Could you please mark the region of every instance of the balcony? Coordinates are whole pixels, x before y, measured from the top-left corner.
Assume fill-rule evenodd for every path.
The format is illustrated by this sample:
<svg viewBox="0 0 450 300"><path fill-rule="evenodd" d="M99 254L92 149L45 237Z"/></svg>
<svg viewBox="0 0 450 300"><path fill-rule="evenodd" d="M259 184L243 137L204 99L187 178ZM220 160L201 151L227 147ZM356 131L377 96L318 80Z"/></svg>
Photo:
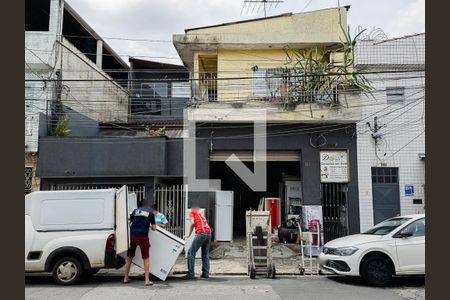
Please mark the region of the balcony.
<svg viewBox="0 0 450 300"><path fill-rule="evenodd" d="M219 73L209 74L204 73L191 82L192 88L192 95L191 100L194 105L188 109L189 119L199 121L248 121L263 118L262 109L266 111L268 121L309 121L314 122L351 120L357 120L360 113L360 90L350 87L344 88L332 81L328 81L325 76L314 81L305 78L292 72L286 72L285 68L255 69L251 73L239 76L235 74L223 74Z"/></svg>

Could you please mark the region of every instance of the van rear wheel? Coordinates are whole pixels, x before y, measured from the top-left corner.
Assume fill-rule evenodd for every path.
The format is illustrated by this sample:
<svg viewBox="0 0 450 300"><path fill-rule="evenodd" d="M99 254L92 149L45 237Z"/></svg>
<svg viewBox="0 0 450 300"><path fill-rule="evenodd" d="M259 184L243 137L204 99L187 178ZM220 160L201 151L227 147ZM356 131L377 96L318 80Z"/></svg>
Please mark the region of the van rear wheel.
<svg viewBox="0 0 450 300"><path fill-rule="evenodd" d="M56 262L53 268L52 272L54 281L58 284L63 285L71 285L77 283L83 275L83 270L82 266L80 262L77 258L73 257L63 257Z"/></svg>

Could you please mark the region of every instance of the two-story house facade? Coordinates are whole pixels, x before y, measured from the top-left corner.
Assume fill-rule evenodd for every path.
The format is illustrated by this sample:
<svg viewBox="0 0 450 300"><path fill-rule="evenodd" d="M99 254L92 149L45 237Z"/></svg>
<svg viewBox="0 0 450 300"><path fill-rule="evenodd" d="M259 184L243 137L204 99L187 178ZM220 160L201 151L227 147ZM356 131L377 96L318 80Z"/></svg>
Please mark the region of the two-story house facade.
<svg viewBox="0 0 450 300"><path fill-rule="evenodd" d="M346 36L348 6L301 13L295 13L189 29L183 34L173 35L173 42L184 64L191 74L192 88L192 97L186 112L186 124L196 125L195 131L190 131L189 140L195 139L195 153L190 154L196 158L194 166L196 179L220 180L220 189L234 191L233 223L235 235L245 233L245 211L251 209L257 210L261 197L275 197L281 199L281 213L283 222L292 215L299 214L310 205L322 207L325 240L360 231L358 201L356 123L361 114L359 90L354 89L344 92L336 91L330 84L330 89L298 91L306 87L294 79L306 78L294 57L296 53L311 53L315 60L320 53L329 53L319 58L327 64L339 61L341 57L337 50ZM259 163L266 164L266 185L264 189L253 189L226 164L235 159L234 153L252 172ZM210 218L214 217L214 202L210 200L210 193L190 187L189 204L206 208ZM254 139L261 135L265 137L266 148L265 157L254 155ZM333 158L340 163L336 167L328 165ZM265 133L257 133L257 126L265 126ZM331 77L324 76L319 82Z"/></svg>

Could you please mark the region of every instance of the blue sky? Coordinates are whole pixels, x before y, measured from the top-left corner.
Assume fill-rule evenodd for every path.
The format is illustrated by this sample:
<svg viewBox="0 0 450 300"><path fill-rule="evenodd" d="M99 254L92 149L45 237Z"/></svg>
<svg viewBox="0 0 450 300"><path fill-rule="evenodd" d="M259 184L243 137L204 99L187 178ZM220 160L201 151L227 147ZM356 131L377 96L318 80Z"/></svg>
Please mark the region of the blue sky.
<svg viewBox="0 0 450 300"><path fill-rule="evenodd" d="M117 37L133 39L156 39L170 41L173 33L182 33L184 29L264 16L262 10L245 13L241 13L244 0L66 0L94 29L99 34L104 37ZM389 38L425 31L425 0L340 0L340 5L351 5L348 16L348 21L352 34L358 25L368 28L376 27L382 29ZM118 54L137 56L145 55L150 57L144 59L175 63L179 63L175 49L170 42L156 43L105 39ZM338 0L286 0L282 3L268 11L268 15L275 15L287 12L309 11L329 7L337 7ZM127 61L128 57L122 57Z"/></svg>

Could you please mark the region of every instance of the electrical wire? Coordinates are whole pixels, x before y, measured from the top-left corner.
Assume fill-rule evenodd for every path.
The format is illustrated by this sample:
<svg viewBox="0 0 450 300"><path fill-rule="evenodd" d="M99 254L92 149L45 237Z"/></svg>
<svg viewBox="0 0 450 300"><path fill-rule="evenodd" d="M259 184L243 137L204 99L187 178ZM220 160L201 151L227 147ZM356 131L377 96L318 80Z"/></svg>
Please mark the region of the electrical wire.
<svg viewBox="0 0 450 300"><path fill-rule="evenodd" d="M312 0L309 0L306 4L300 11L300 14L302 12L311 4Z"/></svg>
<svg viewBox="0 0 450 300"><path fill-rule="evenodd" d="M405 145L398 149L388 157L387 156L386 160L392 157L399 152L405 148L418 138L423 134L425 133L425 130L422 131L416 136L408 142Z"/></svg>

